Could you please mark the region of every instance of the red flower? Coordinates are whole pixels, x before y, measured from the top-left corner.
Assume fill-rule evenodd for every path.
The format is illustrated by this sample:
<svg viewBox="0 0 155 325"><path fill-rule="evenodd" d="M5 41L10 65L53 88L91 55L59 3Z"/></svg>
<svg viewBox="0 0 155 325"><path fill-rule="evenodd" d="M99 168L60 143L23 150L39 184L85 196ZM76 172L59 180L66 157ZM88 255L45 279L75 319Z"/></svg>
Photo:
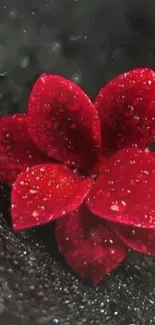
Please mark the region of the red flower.
<svg viewBox="0 0 155 325"><path fill-rule="evenodd" d="M127 246L133 249L146 254L155 255L155 160L152 154L145 150L155 137L155 72L149 69L136 69L115 78L102 88L93 104L84 92L74 83L62 77L43 74L36 82L32 90L28 103L28 109L26 115L18 114L1 118L0 123L0 180L12 186L11 204L13 229L18 230L44 224L56 219L56 237L59 248L70 266L83 278L87 278L95 285L109 272L116 268L126 256Z"/></svg>

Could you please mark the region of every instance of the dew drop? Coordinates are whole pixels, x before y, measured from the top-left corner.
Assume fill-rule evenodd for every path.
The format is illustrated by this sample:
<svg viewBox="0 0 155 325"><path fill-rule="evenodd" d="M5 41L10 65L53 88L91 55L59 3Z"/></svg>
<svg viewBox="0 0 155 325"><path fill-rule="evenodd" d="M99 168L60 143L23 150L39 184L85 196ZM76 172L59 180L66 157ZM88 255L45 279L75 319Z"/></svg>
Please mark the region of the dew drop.
<svg viewBox="0 0 155 325"><path fill-rule="evenodd" d="M30 194L37 194L39 192L37 190L31 189L29 191Z"/></svg>
<svg viewBox="0 0 155 325"><path fill-rule="evenodd" d="M131 194L131 190L123 188L122 188L119 194L119 195L121 199L130 195Z"/></svg>
<svg viewBox="0 0 155 325"><path fill-rule="evenodd" d="M37 206L39 207L35 208L37 209L32 212L32 217L36 218L37 219L41 214L44 210L45 209L44 206L40 205Z"/></svg>
<svg viewBox="0 0 155 325"><path fill-rule="evenodd" d="M50 113L51 111L51 105L49 103L45 103L44 106L44 107L46 110L46 111Z"/></svg>
<svg viewBox="0 0 155 325"><path fill-rule="evenodd" d="M126 202L123 200L115 200L117 201L113 201L111 206L111 210L114 211L118 212L122 212L126 210Z"/></svg>
<svg viewBox="0 0 155 325"><path fill-rule="evenodd" d="M140 120L139 116L134 116L132 122L132 123L136 125L140 124Z"/></svg>
<svg viewBox="0 0 155 325"><path fill-rule="evenodd" d="M146 170L141 170L139 174L138 173L137 178L140 182L141 181L145 180L145 181L147 184L149 172Z"/></svg>
<svg viewBox="0 0 155 325"><path fill-rule="evenodd" d="M137 162L135 160L131 159L129 160L131 161L129 161L131 165L133 165Z"/></svg>
<svg viewBox="0 0 155 325"><path fill-rule="evenodd" d="M58 96L58 101L61 103L66 103L68 99L67 94L68 93L63 90L60 90L59 97Z"/></svg>
<svg viewBox="0 0 155 325"><path fill-rule="evenodd" d="M124 110L124 116L128 118L132 117L134 113L134 109L132 105L127 105Z"/></svg>

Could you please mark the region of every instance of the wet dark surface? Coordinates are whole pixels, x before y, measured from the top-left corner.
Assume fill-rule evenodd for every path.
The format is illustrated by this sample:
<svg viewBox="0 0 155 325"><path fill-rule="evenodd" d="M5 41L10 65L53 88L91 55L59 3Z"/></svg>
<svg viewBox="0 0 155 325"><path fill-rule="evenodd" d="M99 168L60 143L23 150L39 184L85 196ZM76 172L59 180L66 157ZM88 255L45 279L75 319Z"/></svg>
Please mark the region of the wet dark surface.
<svg viewBox="0 0 155 325"><path fill-rule="evenodd" d="M79 83L93 99L100 87L109 79L118 73L135 67L146 66L155 68L155 1L113 0L49 0L45 1L1 0L0 7L0 114L2 115L12 112L24 111L31 86L38 75L44 71L60 74ZM133 253L129 253L128 259L114 272L105 278L97 288L93 288L88 284L81 281L74 275L59 256L54 239L53 225L39 228L35 231L27 231L16 235L12 233L10 226L9 203L9 192L1 186L0 220L0 325L40 324L79 325L85 324L114 325L155 325L155 259Z"/></svg>

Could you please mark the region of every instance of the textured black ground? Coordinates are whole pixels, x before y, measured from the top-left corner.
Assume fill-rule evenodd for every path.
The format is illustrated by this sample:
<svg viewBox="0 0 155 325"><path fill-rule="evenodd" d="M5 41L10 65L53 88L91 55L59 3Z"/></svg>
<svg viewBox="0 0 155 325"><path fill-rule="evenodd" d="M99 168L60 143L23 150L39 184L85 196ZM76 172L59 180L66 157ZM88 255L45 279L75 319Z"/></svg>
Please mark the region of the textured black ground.
<svg viewBox="0 0 155 325"><path fill-rule="evenodd" d="M0 114L4 115L10 112L24 111L31 86L38 75L43 71L61 74L79 83L93 99L100 87L109 79L118 73L133 68L143 66L155 67L155 0L49 0L45 1L39 0L1 0L0 5ZM52 226L39 228L35 231L29 231L14 235L10 227L9 202L9 191L1 186L0 193L0 254L0 325L33 325L37 324L80 325L84 324L91 325L155 325L155 259L130 252L128 259L114 272L105 278L96 289L77 279L57 253Z"/></svg>

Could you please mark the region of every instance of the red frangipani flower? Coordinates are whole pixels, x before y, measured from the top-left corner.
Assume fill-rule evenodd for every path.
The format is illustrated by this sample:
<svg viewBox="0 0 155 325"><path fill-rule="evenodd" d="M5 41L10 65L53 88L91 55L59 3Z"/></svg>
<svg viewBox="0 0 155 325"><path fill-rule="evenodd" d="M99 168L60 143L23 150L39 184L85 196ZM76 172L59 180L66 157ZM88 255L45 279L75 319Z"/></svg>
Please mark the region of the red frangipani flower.
<svg viewBox="0 0 155 325"><path fill-rule="evenodd" d="M84 92L74 83L62 77L48 74L42 74L33 87L28 103L27 113L3 117L0 121L0 180L12 186L11 206L13 229L17 230L29 228L56 220L56 237L59 249L70 266L83 278L87 278L95 285L108 273L117 267L125 257L128 247L145 254L155 255L155 160L152 154L146 148L155 138L155 72L149 69L138 69L119 75L102 88L93 104Z"/></svg>

